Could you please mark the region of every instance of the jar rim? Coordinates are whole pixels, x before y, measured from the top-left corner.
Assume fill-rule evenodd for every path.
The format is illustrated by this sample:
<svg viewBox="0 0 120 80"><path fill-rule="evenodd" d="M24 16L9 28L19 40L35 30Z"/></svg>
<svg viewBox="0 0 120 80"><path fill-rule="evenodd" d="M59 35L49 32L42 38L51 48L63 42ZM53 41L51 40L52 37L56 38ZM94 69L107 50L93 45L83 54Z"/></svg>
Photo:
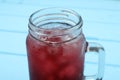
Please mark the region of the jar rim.
<svg viewBox="0 0 120 80"><path fill-rule="evenodd" d="M83 21L81 16L75 11L71 9L58 7L51 7L47 8L43 8L36 11L31 14L29 18L29 24L28 25L30 26L27 26L31 29L30 25L31 26L37 29L38 29L38 27L37 28L36 24L33 23L32 20L35 14L39 13L45 10L55 10L53 9L57 10L61 10L62 12L66 12L71 14L77 17L75 18L78 18L78 22L70 28L66 28L69 29L70 29L74 27L79 26L79 28L81 28L83 24ZM39 28L40 29L45 29L43 28Z"/></svg>

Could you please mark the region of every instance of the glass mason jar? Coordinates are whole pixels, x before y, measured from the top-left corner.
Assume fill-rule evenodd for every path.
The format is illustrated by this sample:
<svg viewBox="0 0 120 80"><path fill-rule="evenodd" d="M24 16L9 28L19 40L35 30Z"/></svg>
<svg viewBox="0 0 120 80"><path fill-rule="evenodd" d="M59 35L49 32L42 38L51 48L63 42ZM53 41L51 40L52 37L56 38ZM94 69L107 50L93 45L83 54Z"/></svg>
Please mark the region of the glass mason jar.
<svg viewBox="0 0 120 80"><path fill-rule="evenodd" d="M28 57L29 70L30 76L30 80L90 80L88 79L102 80L103 75L104 71L104 48L100 45L96 43L93 43L87 42L82 31L82 27L83 23L81 16L79 14L72 10L60 8L44 8L46 9L42 9L35 12L30 16L29 21L28 28L29 26L29 33L26 40L27 53ZM99 53L99 56L98 71L96 75L90 76L85 76L84 73L84 67L85 53L89 52L88 51Z"/></svg>

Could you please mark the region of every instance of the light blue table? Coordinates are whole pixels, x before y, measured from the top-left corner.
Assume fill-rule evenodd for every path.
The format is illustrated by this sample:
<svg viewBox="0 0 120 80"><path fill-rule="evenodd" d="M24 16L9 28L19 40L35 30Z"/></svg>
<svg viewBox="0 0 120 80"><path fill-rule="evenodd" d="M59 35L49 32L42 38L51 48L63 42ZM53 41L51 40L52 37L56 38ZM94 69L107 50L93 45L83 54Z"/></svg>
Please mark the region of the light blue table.
<svg viewBox="0 0 120 80"><path fill-rule="evenodd" d="M31 13L39 9L46 7L64 7L73 9L79 13L82 17L84 21L83 31L88 41L92 41L100 43L103 45L106 51L106 58L105 71L103 80L120 80L120 30L120 0L0 0L0 80L29 80L28 67L27 61L26 50L25 42L28 31L28 26L27 28L28 23L28 19ZM86 61L86 67L87 69L86 74L94 74L96 71L97 62L95 60L97 59L91 59L91 55L89 55L87 60Z"/></svg>

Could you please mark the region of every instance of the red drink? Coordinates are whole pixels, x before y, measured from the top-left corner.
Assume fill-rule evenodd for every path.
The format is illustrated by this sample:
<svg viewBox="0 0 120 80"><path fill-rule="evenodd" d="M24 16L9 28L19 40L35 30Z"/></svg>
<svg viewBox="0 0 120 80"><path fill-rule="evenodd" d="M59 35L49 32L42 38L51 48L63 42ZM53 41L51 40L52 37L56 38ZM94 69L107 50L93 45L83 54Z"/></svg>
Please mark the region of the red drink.
<svg viewBox="0 0 120 80"><path fill-rule="evenodd" d="M85 39L83 35L83 34L74 39L70 36L69 35L69 40L71 37L71 40L66 42L63 42L62 41L64 40L60 37L52 37L46 38L44 37L46 36L40 36L39 39L45 38L43 39L47 42L44 42L40 41L34 38L29 34L27 38L27 49L29 65L30 76L30 80L82 80L84 67L85 43ZM51 32L44 31L45 34L47 32L49 35ZM52 45L51 42L54 42ZM62 42L62 43L61 43L58 42ZM60 43L59 44L58 44L56 43Z"/></svg>

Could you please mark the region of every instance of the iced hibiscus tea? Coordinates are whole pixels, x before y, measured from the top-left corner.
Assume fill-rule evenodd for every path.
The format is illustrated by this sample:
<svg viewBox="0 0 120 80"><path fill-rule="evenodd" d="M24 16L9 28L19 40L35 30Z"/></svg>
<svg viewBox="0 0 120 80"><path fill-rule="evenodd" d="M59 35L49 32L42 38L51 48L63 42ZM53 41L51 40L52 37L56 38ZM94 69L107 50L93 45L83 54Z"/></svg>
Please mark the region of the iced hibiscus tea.
<svg viewBox="0 0 120 80"><path fill-rule="evenodd" d="M27 48L28 58L29 66L30 76L30 80L82 80L84 67L84 63L85 45L85 39L83 34L81 33L77 38L73 38L70 34L69 37L67 34L67 38L71 39L70 40L65 42L61 42L65 40L64 39L63 37L55 36L48 37L44 36L40 36L39 39L35 39L34 37L29 34L27 38ZM46 31L43 32L48 34L48 35L52 32L46 30ZM43 38L44 42L40 41L41 38L42 40ZM57 30L52 30L55 32L58 30L56 29ZM63 31L62 32L63 34ZM66 39L66 36L65 37ZM52 43L53 42L55 43Z"/></svg>
<svg viewBox="0 0 120 80"><path fill-rule="evenodd" d="M83 21L81 16L76 12L72 10L61 8L43 8L45 9L41 9L31 14L28 25L29 28L29 32L26 41L27 52L29 68L30 80L85 80L89 78L92 79L98 80L102 80L104 69L104 49L100 44L96 43L91 43L87 42L87 44L84 36L82 30ZM92 52L96 52L99 56L98 70L97 75L88 77L83 75L84 73L84 66L85 52L88 52L86 51Z"/></svg>

